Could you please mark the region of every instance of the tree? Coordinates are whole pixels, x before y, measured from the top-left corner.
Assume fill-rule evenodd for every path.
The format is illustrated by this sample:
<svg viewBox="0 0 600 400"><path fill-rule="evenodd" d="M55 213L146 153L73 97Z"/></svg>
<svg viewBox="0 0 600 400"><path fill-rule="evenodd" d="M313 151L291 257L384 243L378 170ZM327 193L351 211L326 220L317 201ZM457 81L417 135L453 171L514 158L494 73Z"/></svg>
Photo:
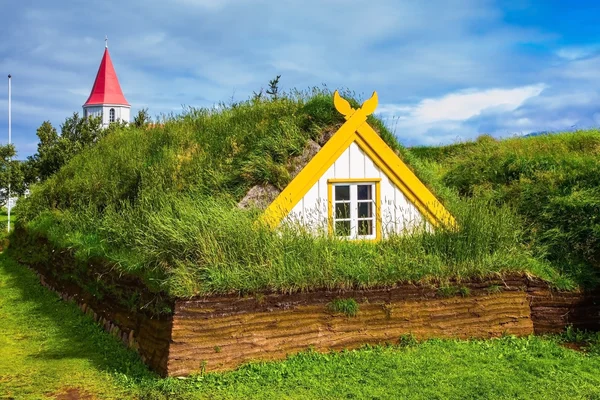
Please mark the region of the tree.
<svg viewBox="0 0 600 400"><path fill-rule="evenodd" d="M41 179L46 179L49 175L49 171L57 170L62 164L63 160L59 155L58 148L59 136L56 130L49 121L44 121L38 129L36 133L39 139L38 147L38 151L35 155L27 157L25 172L25 180L28 184L33 183Z"/></svg>
<svg viewBox="0 0 600 400"><path fill-rule="evenodd" d="M37 130L37 135L39 139L37 154L29 157L21 172L25 174L25 181L27 184L45 180L56 172L74 156L86 148L92 146L95 142L108 133L108 130L102 129L101 121L101 117L87 117L81 118L76 111L71 117L66 118L65 122L61 126L61 133L59 136L56 130L49 121L45 121Z"/></svg>
<svg viewBox="0 0 600 400"><path fill-rule="evenodd" d="M78 113L74 112L72 117L66 119L64 123L61 126L61 134L59 143L61 143L69 159L74 155L81 151L82 149L91 145L106 134L106 132L102 127L101 116L80 118Z"/></svg>
<svg viewBox="0 0 600 400"><path fill-rule="evenodd" d="M16 152L14 145L0 145L0 206L4 207L8 201L8 187L10 182L11 190L11 196L18 196L24 193L25 189L22 166L20 161L14 159Z"/></svg>
<svg viewBox="0 0 600 400"><path fill-rule="evenodd" d="M270 95L273 99L277 99L278 97L279 92L279 88L278 86L281 75L277 75L275 79L270 80L269 85L269 89L266 90L266 93Z"/></svg>
<svg viewBox="0 0 600 400"><path fill-rule="evenodd" d="M151 122L151 119L149 115L148 110L147 108L143 108L138 111L138 113L134 118L133 122L133 126L139 128Z"/></svg>

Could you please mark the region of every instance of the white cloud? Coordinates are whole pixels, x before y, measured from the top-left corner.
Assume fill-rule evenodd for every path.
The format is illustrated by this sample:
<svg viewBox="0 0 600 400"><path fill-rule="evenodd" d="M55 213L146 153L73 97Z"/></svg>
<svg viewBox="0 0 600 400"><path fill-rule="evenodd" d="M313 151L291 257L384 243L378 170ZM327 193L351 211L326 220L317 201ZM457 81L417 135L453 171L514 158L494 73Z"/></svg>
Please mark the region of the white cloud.
<svg viewBox="0 0 600 400"><path fill-rule="evenodd" d="M38 105L34 105L29 102L24 101L13 98L11 103L13 123L17 123L33 119L34 120L38 120L41 122L36 125L36 129L44 120L52 119L51 115L61 114L65 111L58 107ZM8 106L8 102L5 98L0 101L0 109L7 110ZM69 116L71 114L66 114L65 117Z"/></svg>
<svg viewBox="0 0 600 400"><path fill-rule="evenodd" d="M546 86L542 84L534 85L510 89L490 89L479 91L472 89L450 94L438 99L424 99L411 113L416 121L424 123L430 123L438 121L447 121L449 120L460 121L468 119L479 114L486 109L493 108L504 111L512 111L522 104L527 99L539 95Z"/></svg>
<svg viewBox="0 0 600 400"><path fill-rule="evenodd" d="M174 0L173 3L175 3L179 6L186 7L186 6L197 7L207 10L217 10L221 9L227 5L228 1L220 0Z"/></svg>
<svg viewBox="0 0 600 400"><path fill-rule="evenodd" d="M520 43L546 44L557 35L551 32L505 24L501 8L491 0L435 0L420 3L383 0L366 4L359 0L256 1L244 0L177 0L176 4L157 0L122 2L117 14L107 2L65 0L59 5L40 2L31 7L15 3L14 17L6 24L7 37L0 44L0 71L8 70L15 75L15 97L27 112L14 116L25 130L22 135L34 138L36 127L47 118L57 125L74 111L79 111L91 88L103 50L104 34L108 35L111 55L125 95L134 108L147 107L152 115L181 109L181 105L206 106L228 100L235 91L235 100L245 99L280 73L282 89L306 88L326 83L331 88L347 88L358 93L378 91L382 103L377 112L387 117L395 116L395 122L404 133L422 143L436 143L463 135L475 135L480 129L501 130L519 129L551 120L541 110L552 109L555 114L565 109L567 98L579 110L587 109L600 85L600 66L587 49L565 48L551 55L560 63L550 64L538 61L535 55L524 55L513 50ZM555 91L550 94L535 82L547 82ZM482 126L467 123L480 118ZM4 123L5 113L0 113L0 124ZM572 112L565 119L577 119ZM501 121L495 119L498 114L506 117ZM0 80L0 93L5 90Z"/></svg>
<svg viewBox="0 0 600 400"><path fill-rule="evenodd" d="M567 84L550 86L542 83L506 89L499 88L483 90L463 90L438 97L424 99L413 105L382 105L379 109L388 125L405 145L438 145L472 139L484 133L499 137L520 135L538 131L556 131L597 127L600 123L600 91L593 88L574 89Z"/></svg>
<svg viewBox="0 0 600 400"><path fill-rule="evenodd" d="M576 107L589 106L598 100L598 93L588 89L585 90L579 89L569 92L567 88L558 88L550 92L551 91L544 92L544 96L539 96L528 100L527 104L537 108L546 110L550 112L562 109L566 106Z"/></svg>
<svg viewBox="0 0 600 400"><path fill-rule="evenodd" d="M541 84L527 86L508 89L497 88L484 90L468 89L453 93L437 98L424 99L414 106L402 105L382 105L378 111L387 118L397 117L405 127L410 126L414 128L423 127L428 127L435 123L444 123L448 127L457 126L449 123L453 121L458 122L465 121L480 114L486 110L492 109L496 112L502 112L513 111L521 105L528 99L539 95L547 85Z"/></svg>

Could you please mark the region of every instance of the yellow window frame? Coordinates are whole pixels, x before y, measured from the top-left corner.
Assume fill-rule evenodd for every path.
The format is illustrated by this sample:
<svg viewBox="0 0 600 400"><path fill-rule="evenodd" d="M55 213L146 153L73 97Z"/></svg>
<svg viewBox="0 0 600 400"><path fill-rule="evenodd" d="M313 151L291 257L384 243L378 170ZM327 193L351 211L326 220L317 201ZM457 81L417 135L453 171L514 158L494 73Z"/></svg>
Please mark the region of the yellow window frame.
<svg viewBox="0 0 600 400"><path fill-rule="evenodd" d="M349 179L327 179L328 193L328 231L330 235L334 236L333 215L333 186L336 184L350 184L370 183L375 185L375 238L371 239L362 239L358 238L357 240L372 240L377 241L381 240L382 236L381 202L381 178L353 178Z"/></svg>

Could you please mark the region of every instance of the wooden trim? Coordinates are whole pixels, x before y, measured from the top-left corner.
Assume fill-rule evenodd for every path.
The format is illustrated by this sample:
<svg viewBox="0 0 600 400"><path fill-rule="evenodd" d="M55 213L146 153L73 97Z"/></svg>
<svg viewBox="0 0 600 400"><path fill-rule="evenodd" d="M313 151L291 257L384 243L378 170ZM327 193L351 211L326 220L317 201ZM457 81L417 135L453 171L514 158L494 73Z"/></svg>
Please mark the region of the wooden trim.
<svg viewBox="0 0 600 400"><path fill-rule="evenodd" d="M437 226L438 222L436 218L411 190L407 187L403 181L396 176L390 169L362 139L357 138L356 142L359 147L371 158L374 163L402 193L406 196L410 203L414 205L419 211L433 226Z"/></svg>
<svg viewBox="0 0 600 400"><path fill-rule="evenodd" d="M366 122L366 114L359 109L350 117L325 145L267 208L261 218L265 222L274 229L281 221L303 197L337 159L350 145L355 140L357 127Z"/></svg>
<svg viewBox="0 0 600 400"><path fill-rule="evenodd" d="M333 185L338 184L351 184L370 183L375 185L375 196L374 200L375 204L375 213L374 217L375 229L375 238L361 238L351 239L354 240L379 241L382 237L381 199L381 178L358 178L356 179L328 179L327 183L328 191L328 218L327 216L328 224L328 231L330 235L334 235L333 200Z"/></svg>
<svg viewBox="0 0 600 400"><path fill-rule="evenodd" d="M329 235L333 235L334 233L333 208L333 185L329 183L328 184L327 186L328 196L327 200L328 204L328 231Z"/></svg>
<svg viewBox="0 0 600 400"><path fill-rule="evenodd" d="M350 179L352 178L346 179L341 179L333 178L327 180L327 183L335 184L340 183L359 183L363 182L368 183L374 183L381 182L382 178L360 178Z"/></svg>
<svg viewBox="0 0 600 400"><path fill-rule="evenodd" d="M375 183L375 216L376 232L376 236L375 240L377 241L381 240L382 236L382 229L381 206L381 179Z"/></svg>
<svg viewBox="0 0 600 400"><path fill-rule="evenodd" d="M443 205L381 138L368 124L363 124L358 129L358 137L356 142L361 148L386 175L435 227L441 224L449 226L456 226L456 221Z"/></svg>

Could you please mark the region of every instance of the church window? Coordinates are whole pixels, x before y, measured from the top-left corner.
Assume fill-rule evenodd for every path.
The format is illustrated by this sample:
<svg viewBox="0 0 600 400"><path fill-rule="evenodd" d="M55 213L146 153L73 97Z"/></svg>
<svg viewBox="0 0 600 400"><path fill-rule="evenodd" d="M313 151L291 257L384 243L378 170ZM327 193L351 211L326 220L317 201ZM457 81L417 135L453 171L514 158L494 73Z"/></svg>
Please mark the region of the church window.
<svg viewBox="0 0 600 400"><path fill-rule="evenodd" d="M109 122L115 122L115 109L113 108L112 107L109 111Z"/></svg>

